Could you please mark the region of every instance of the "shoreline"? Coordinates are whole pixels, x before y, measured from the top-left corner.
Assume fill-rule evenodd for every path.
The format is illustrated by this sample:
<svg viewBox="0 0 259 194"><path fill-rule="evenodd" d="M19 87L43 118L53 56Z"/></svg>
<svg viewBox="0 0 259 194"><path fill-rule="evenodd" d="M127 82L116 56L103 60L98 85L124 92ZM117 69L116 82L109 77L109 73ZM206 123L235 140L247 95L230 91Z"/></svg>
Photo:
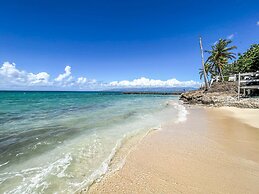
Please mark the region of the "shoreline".
<svg viewBox="0 0 259 194"><path fill-rule="evenodd" d="M151 134L156 132L157 131L162 130L159 128L152 128L147 131L134 133L130 134L126 134L123 139L119 140L116 145L113 149L109 156L96 171L94 171L93 175L89 176L92 178L88 178L86 182L82 184L82 186L77 189L74 193L88 193L91 187L102 180L103 179L113 173L120 170L123 167L128 156L139 144L144 138ZM95 173L100 171L99 168L102 169L104 164L105 164L106 168L106 170L100 174L101 173Z"/></svg>
<svg viewBox="0 0 259 194"><path fill-rule="evenodd" d="M137 130L127 134L125 134L123 138L118 141L109 156L95 172L86 180L82 184L74 193L88 193L89 189L104 178L117 171L121 169L124 165L127 158L130 153L134 151L141 142L144 139L150 135L159 131L163 128L161 123L160 126L158 126L144 130ZM162 115L164 116L170 114L174 115L176 109L177 111L176 118L171 121L174 123L180 123L185 121L188 113L185 107L180 100L174 100L170 100L165 102L169 109L164 109ZM101 174L99 169L103 169L104 163L106 166L105 170ZM160 112L157 116L161 117Z"/></svg>
<svg viewBox="0 0 259 194"><path fill-rule="evenodd" d="M128 155L123 166L117 171L106 174L100 182L96 182L89 188L88 193L147 193L158 192L166 193L170 192L177 193L181 192L186 193L226 192L230 193L241 192L251 192L259 190L255 183L259 181L259 145L258 141L259 133L259 129L241 122L237 115L234 117L227 116L231 110L227 110L215 108L200 108L190 107L188 110L190 113L187 121L177 124L169 123L160 130L145 136ZM226 132L226 128L233 130L240 135L239 139L235 139ZM236 124L232 126L227 126L216 124L222 122L226 125L229 122ZM216 187L220 184L224 184L224 189L220 190ZM222 177L228 178L232 178L232 181L222 181ZM243 177L239 179L235 175L240 172ZM224 171L217 172L218 167L224 169ZM243 126L243 129L239 130L234 127ZM244 134L246 139L242 139ZM221 129L217 130L216 126ZM85 191L80 192L85 194ZM239 185L234 187L237 183Z"/></svg>

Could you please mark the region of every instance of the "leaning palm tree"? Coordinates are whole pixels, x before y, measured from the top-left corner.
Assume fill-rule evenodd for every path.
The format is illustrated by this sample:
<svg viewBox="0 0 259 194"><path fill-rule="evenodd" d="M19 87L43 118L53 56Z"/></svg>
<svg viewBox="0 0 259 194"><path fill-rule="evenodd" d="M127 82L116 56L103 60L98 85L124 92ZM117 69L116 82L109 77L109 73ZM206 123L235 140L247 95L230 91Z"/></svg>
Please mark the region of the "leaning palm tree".
<svg viewBox="0 0 259 194"><path fill-rule="evenodd" d="M207 60L206 63L210 64L211 68L212 70L213 68L214 73L220 75L223 83L224 79L222 71L224 67L228 62L228 60L236 59L235 58L235 53L231 52L232 50L238 48L235 46L227 46L232 42L231 40L221 39L216 43L216 44L211 47L212 49L207 51L210 55Z"/></svg>
<svg viewBox="0 0 259 194"><path fill-rule="evenodd" d="M205 63L204 67L205 69L205 71L207 78L209 86L210 87L211 80L216 74L215 75L215 70L213 68L210 63ZM200 68L199 71L200 78L201 80L204 76L204 72L203 68Z"/></svg>

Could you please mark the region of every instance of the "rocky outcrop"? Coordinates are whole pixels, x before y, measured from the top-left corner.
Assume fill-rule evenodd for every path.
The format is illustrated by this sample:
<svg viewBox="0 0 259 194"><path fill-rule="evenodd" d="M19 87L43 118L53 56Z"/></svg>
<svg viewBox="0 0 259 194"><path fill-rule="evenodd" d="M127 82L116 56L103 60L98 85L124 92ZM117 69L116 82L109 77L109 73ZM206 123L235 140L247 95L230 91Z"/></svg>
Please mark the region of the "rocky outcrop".
<svg viewBox="0 0 259 194"><path fill-rule="evenodd" d="M237 83L235 82L214 82L212 86L212 87L209 88L207 92L210 93L217 92L221 92L231 94L237 94L237 88L238 90Z"/></svg>
<svg viewBox="0 0 259 194"><path fill-rule="evenodd" d="M199 90L191 91L184 93L180 96L180 101L181 99L184 103L191 104L199 104L209 106L213 106L217 107L224 106L228 106L244 108L259 108L259 98L241 98L239 101L237 98L237 93L235 89L235 85L233 83L229 84L225 84L220 83L222 84L217 84L216 87L211 87L209 91Z"/></svg>

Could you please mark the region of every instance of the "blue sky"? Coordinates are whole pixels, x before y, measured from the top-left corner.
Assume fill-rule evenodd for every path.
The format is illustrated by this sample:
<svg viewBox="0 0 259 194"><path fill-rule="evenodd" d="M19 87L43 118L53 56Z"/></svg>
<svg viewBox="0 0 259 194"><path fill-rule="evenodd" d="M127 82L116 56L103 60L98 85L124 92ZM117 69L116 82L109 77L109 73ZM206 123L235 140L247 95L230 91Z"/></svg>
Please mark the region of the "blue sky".
<svg viewBox="0 0 259 194"><path fill-rule="evenodd" d="M90 89L106 87L111 85L121 87L132 86L181 86L198 85L199 79L198 70L201 65L198 41L199 35L203 37L204 46L206 50L219 38L231 38L238 48L235 52L244 52L252 43L259 43L259 0L202 1L146 0L92 0L78 1L44 0L39 1L35 0L12 0L4 1L0 0L0 61L2 65L7 61L1 68L0 75L0 89L25 88L41 87L48 88L53 86L70 88L77 87L78 78L81 78L80 89ZM58 77L63 75L64 78L57 82Z"/></svg>

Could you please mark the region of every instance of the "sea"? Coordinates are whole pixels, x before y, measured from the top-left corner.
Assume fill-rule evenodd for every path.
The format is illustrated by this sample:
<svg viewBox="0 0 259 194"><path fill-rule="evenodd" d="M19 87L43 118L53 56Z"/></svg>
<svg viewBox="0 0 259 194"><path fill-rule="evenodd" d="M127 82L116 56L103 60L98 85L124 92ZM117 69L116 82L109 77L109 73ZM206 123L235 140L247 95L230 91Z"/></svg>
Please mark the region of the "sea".
<svg viewBox="0 0 259 194"><path fill-rule="evenodd" d="M185 119L186 111L178 100L179 96L167 95L135 94L127 95L120 92L54 92L2 91L0 94L0 193L15 193L19 194L26 193L73 193L80 192L81 189L87 190L94 182L99 181L105 174L123 166L123 161L117 160L116 169L111 164L119 150L134 137L143 137L151 131L156 130L161 130L161 126L166 122L180 122Z"/></svg>

